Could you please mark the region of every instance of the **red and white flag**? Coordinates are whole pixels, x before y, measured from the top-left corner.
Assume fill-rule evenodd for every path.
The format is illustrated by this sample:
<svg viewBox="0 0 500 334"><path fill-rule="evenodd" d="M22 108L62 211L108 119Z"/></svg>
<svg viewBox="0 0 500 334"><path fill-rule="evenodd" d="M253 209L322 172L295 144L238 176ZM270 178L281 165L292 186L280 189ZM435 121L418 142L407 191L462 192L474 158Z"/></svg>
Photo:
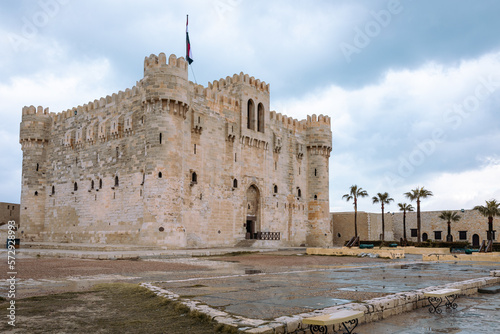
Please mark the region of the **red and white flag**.
<svg viewBox="0 0 500 334"><path fill-rule="evenodd" d="M186 59L188 62L188 64L191 64L193 61L191 47L189 39L188 28L188 17L187 15L186 26Z"/></svg>

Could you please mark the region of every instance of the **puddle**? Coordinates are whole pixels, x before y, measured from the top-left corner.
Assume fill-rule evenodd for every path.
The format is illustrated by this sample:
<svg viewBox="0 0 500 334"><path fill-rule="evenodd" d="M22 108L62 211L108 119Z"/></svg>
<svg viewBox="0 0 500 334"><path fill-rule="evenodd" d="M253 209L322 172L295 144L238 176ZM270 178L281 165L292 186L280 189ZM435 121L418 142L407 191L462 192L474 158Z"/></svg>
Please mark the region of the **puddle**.
<svg viewBox="0 0 500 334"><path fill-rule="evenodd" d="M251 275L254 274L258 274L262 273L262 270L250 269L245 269L245 274Z"/></svg>

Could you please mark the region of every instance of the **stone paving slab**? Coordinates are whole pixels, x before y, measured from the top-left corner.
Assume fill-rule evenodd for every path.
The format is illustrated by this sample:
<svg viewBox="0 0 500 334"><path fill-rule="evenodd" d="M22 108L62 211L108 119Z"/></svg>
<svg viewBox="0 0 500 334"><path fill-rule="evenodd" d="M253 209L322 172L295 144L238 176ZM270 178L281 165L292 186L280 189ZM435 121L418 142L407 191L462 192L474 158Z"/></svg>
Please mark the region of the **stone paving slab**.
<svg viewBox="0 0 500 334"><path fill-rule="evenodd" d="M498 286L486 287L478 289L479 294L480 293L491 294L495 294L500 292L500 285L496 285Z"/></svg>

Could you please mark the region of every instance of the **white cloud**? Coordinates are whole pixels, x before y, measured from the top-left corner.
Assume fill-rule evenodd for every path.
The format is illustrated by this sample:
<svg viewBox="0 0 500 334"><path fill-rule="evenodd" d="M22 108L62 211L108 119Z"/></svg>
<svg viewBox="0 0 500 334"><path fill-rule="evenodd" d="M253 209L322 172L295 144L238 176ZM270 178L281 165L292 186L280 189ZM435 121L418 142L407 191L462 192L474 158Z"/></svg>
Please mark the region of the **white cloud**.
<svg viewBox="0 0 500 334"><path fill-rule="evenodd" d="M0 82L0 99L2 103L0 114L2 121L0 128L0 136L2 143L0 147L0 156L4 157L0 166L0 201L18 202L20 197L22 153L19 143L19 126L21 119L21 113L23 105L31 105L49 107L51 112L59 112L86 103L102 96L107 92L110 94L115 92L112 87L113 72L108 60L103 58L77 62L71 61L67 55L59 49L55 48L52 52L46 51L54 57L45 63L47 67L30 75L12 77L7 81Z"/></svg>
<svg viewBox="0 0 500 334"><path fill-rule="evenodd" d="M333 147L331 166L331 208L337 210L351 210L351 204L341 202L341 197L353 183L373 194L388 191L396 201L403 200L402 193L412 189L414 183L425 182L426 188L440 188L434 194L444 199L438 203L463 206L485 194L476 190L475 182L487 185L487 174L482 175L482 171L490 171L491 167L484 170L476 156L489 156L500 153L495 143L498 138L496 125L499 121L496 111L491 107L492 97L500 92L500 54L487 54L480 58L462 62L453 66L443 64L429 63L413 70L391 70L378 83L352 90L334 86L291 100L274 102L276 109L299 119L304 119L307 113L327 114L332 117ZM461 192L442 186L443 180L451 180L446 175L461 177L464 186ZM366 198L360 204L361 209L369 211L376 210ZM449 108L458 104L464 106L461 113ZM466 196L469 191L478 195L473 198Z"/></svg>

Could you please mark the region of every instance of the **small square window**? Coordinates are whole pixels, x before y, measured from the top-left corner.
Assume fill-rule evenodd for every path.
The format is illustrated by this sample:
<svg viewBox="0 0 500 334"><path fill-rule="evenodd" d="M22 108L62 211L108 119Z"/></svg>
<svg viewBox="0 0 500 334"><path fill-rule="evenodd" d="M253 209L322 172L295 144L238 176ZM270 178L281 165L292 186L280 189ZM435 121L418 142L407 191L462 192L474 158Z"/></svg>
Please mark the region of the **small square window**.
<svg viewBox="0 0 500 334"><path fill-rule="evenodd" d="M434 239L437 240L441 240L442 238L442 232L440 231L434 231Z"/></svg>
<svg viewBox="0 0 500 334"><path fill-rule="evenodd" d="M412 229L410 230L411 232L411 237L417 237L417 229Z"/></svg>
<svg viewBox="0 0 500 334"><path fill-rule="evenodd" d="M459 231L459 240L467 240L467 231Z"/></svg>

